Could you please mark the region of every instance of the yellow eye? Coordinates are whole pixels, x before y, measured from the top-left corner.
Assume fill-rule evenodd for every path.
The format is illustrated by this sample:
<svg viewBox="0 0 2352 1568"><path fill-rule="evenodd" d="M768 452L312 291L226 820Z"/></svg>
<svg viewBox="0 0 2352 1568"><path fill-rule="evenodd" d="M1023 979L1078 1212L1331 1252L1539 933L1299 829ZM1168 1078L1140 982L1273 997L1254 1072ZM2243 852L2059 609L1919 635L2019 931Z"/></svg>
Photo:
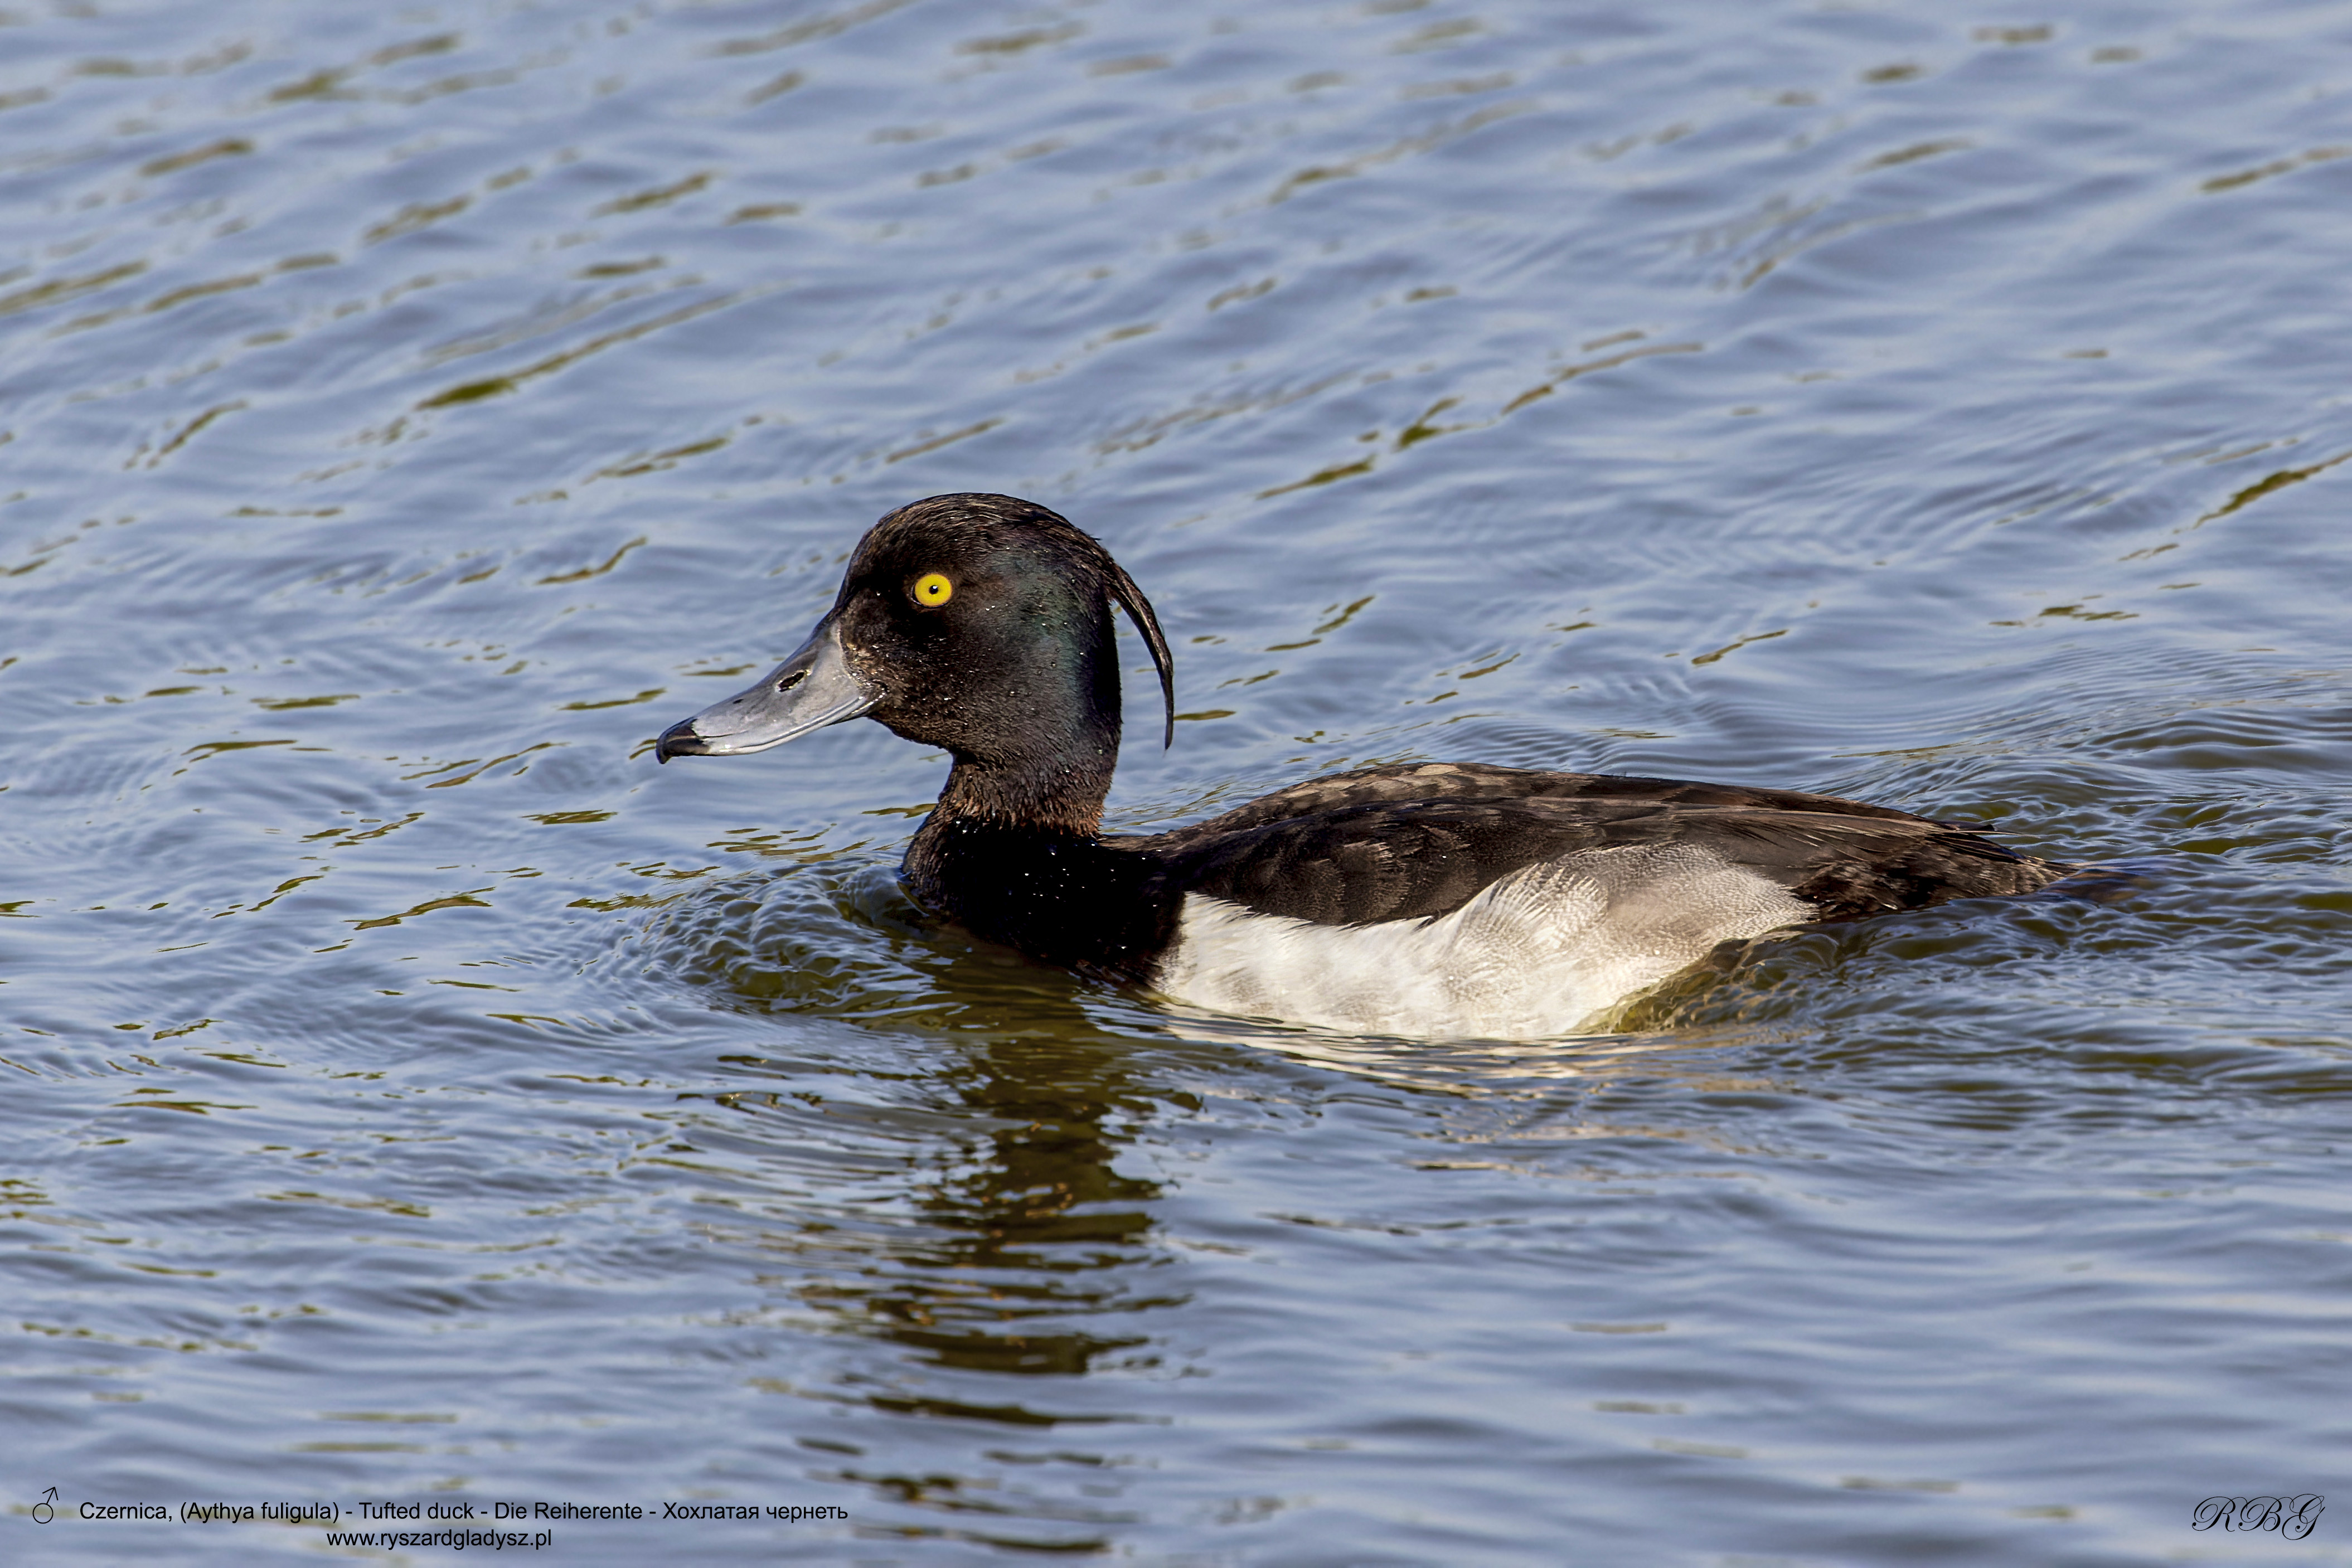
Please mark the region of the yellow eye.
<svg viewBox="0 0 2352 1568"><path fill-rule="evenodd" d="M918 603L927 608L934 608L949 602L954 591L952 583L944 574L934 571L924 574L914 584L912 594Z"/></svg>

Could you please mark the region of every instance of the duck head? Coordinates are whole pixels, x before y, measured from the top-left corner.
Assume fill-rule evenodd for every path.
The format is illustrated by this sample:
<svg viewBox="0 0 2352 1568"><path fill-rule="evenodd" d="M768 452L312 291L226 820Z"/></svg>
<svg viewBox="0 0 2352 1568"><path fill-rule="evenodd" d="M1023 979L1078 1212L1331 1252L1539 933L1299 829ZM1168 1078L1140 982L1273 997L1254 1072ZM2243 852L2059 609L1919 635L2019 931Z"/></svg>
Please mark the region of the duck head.
<svg viewBox="0 0 2352 1568"><path fill-rule="evenodd" d="M1149 601L1098 542L1046 507L1003 495L958 494L919 500L883 517L857 545L833 606L799 650L755 685L668 728L656 742L656 758L758 752L850 717L871 716L905 738L948 750L970 804L1041 820L1084 819L1082 831L1093 831L1118 754L1121 701L1110 605L1121 605L1147 641L1158 669L1167 716L1162 744L1172 739L1172 671L1168 648Z"/></svg>

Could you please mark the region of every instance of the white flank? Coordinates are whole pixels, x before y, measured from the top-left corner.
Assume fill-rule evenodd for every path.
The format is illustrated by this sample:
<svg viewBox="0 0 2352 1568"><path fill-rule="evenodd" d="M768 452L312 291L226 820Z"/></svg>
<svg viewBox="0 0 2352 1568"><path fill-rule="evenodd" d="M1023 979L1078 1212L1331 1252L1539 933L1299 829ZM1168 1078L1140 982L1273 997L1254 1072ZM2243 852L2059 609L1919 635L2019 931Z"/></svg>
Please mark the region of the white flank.
<svg viewBox="0 0 2352 1568"><path fill-rule="evenodd" d="M1590 1029L1613 1006L1696 961L1718 943L1809 921L1815 911L1775 883L1717 856L1688 846L1633 846L1574 854L1503 877L1449 915L1356 926L1324 925L1285 916L1255 915L1237 904L1200 894L1186 894L1175 942L1162 962L1155 988L1170 998L1221 1011L1304 1023L1339 1031L1429 1038L1537 1039Z"/></svg>

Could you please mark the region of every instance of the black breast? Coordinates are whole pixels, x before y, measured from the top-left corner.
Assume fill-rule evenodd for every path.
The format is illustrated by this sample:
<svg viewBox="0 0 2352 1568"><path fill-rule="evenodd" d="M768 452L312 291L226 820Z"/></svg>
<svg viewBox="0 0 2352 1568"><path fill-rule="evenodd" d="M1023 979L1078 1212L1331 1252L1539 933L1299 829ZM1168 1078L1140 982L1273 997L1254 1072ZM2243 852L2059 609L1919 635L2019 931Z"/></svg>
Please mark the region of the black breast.
<svg viewBox="0 0 2352 1568"><path fill-rule="evenodd" d="M958 920L977 936L1014 947L1031 957L1114 978L1142 978L1171 938L1181 894L1167 885L1159 858L1070 834L953 814L936 810L910 844L902 868L908 890L923 905Z"/></svg>

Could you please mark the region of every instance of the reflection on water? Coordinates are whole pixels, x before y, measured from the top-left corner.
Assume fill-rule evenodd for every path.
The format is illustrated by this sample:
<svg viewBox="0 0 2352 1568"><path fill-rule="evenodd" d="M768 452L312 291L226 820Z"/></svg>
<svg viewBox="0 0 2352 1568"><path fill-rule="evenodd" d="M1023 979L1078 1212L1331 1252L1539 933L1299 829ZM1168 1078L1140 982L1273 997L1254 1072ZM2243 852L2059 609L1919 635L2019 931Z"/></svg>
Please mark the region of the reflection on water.
<svg viewBox="0 0 2352 1568"><path fill-rule="evenodd" d="M919 1353L921 1362L966 1371L1070 1375L1108 1366L1148 1367L1154 1358L1123 1354L1150 1342L1145 1333L1112 1333L1121 1315L1181 1303L1183 1297L1139 1294L1147 1278L1129 1271L1154 1262L1149 1207L1160 1185L1114 1169L1122 1139L1104 1124L1148 1118L1157 1108L1127 1085L1113 1053L1016 1043L978 1051L942 1082L966 1113L955 1120L967 1139L918 1177L911 1190L932 1234L924 1243L873 1259L868 1281L809 1292L810 1302ZM1014 1404L984 1411L918 1399L894 1401L877 1396L877 1407L983 1415L1020 1425L1052 1425L1057 1418ZM1102 1326L1102 1333L1056 1327L1073 1320Z"/></svg>
<svg viewBox="0 0 2352 1568"><path fill-rule="evenodd" d="M12 1500L284 1496L828 1503L849 1521L564 1529L565 1560L975 1562L1046 1549L1180 1563L1650 1561L2141 1563L2224 1545L2186 1529L2200 1497L2322 1491L2344 1248L2345 649L2347 37L2319 2L1965 16L1927 5L1280 4L1247 8L779 2L395 10L233 3L0 8L0 1074L8 1078L0 1235L14 1335L0 1397ZM1032 966L922 921L891 873L946 764L866 725L725 768L654 768L656 720L795 646L872 518L924 493L1030 494L1100 535L1153 598L1177 650L1178 745L1127 754L1110 810L1121 831L1189 821L1321 770L1449 757L1815 789L1980 821L2022 850L2108 867L2089 894L1958 906L1727 946L1591 1037L1535 1046L1346 1038L1191 1012ZM29 1522L44 1562L295 1560L312 1533Z"/></svg>

